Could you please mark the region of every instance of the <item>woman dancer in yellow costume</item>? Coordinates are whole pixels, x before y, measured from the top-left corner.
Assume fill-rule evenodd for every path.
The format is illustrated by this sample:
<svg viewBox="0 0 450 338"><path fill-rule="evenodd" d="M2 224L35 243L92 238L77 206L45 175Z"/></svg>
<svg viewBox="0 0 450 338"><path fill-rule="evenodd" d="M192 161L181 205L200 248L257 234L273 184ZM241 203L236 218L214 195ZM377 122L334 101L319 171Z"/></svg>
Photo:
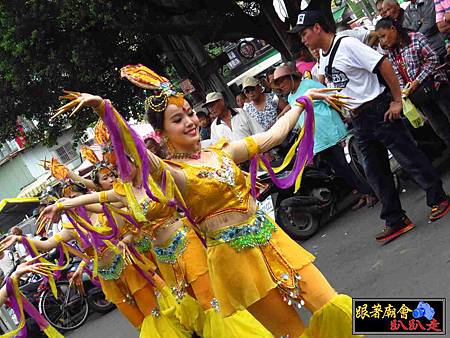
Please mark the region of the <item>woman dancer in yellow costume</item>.
<svg viewBox="0 0 450 338"><path fill-rule="evenodd" d="M99 254L99 261L98 276L103 291L107 299L114 303L135 328L141 331L141 337L149 337L164 338L168 336L181 338L190 336L187 330L183 328L175 317L175 307L162 305L160 310L154 287L138 272L133 264L128 264L121 251L110 246L104 248ZM68 242L75 239L81 244L81 238L71 225L65 224L64 229L46 241L29 240L39 252L46 252L55 248L62 242ZM84 195L88 192L85 188L78 183L71 183L64 188L64 197L71 199ZM1 251L17 242L23 239L19 236L9 236L0 243ZM158 290L164 290L166 283L155 273L152 277ZM106 229L105 235L111 230L105 217L100 215L100 228ZM120 219L115 220L119 226L120 236L124 237L129 226L124 226L120 223ZM92 246L84 249L88 258L92 259L95 255ZM97 213L101 211L101 206L90 205L88 208ZM82 261L81 266L85 266Z"/></svg>
<svg viewBox="0 0 450 338"><path fill-rule="evenodd" d="M194 220L196 227L203 233L207 240L208 263L214 294L218 299L222 313L227 317L241 309L247 309L277 337L288 335L292 337L351 337L351 300L348 296L337 294L317 268L313 264L314 256L290 239L276 224L257 208L255 200L250 193L251 187L249 181L236 164L249 160L258 153L263 153L280 144L294 126L303 110L303 105L294 107L266 132L233 143L222 142L209 149L201 150L198 131L198 121L190 106L181 96L165 90L168 86L166 79L160 77L161 91L147 99L149 121L166 139L172 149L172 161L164 161L152 154L148 153L151 175L159 181L162 175L169 173L174 179ZM77 105L77 110L84 105L94 108L99 115L110 114L118 115L109 102L93 95L71 92L66 96L74 101L61 108L59 114ZM335 104L337 96L324 94L328 89L312 89L300 100L302 104L311 106L311 99L320 99ZM307 329L291 304L304 304L313 314ZM45 217L51 219L58 213L58 208L54 206L44 210Z"/></svg>

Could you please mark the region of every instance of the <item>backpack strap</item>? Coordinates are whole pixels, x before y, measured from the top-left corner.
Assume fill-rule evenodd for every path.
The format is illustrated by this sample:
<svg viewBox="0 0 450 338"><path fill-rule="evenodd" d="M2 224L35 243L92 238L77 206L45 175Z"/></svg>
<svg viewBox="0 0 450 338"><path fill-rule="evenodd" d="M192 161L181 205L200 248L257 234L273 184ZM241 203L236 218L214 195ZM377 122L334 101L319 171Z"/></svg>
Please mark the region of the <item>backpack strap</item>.
<svg viewBox="0 0 450 338"><path fill-rule="evenodd" d="M330 80L331 80L332 76L332 67L335 56L341 42L343 38L345 38L348 36L343 36L338 38L331 51L328 63L328 65L325 71L327 79Z"/></svg>

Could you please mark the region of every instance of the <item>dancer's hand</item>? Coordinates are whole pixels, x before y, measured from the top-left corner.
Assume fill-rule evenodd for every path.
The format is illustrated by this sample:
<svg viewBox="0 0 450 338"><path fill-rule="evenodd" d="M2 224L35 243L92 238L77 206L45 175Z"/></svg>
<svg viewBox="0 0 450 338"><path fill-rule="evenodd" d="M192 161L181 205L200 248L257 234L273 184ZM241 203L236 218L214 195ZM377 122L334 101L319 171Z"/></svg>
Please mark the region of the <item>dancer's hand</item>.
<svg viewBox="0 0 450 338"><path fill-rule="evenodd" d="M45 255L45 253L35 257L30 260L25 262L18 265L13 275L13 277L19 278L23 275L27 273L34 273L42 275L48 275L52 273L51 266L55 266L53 264L49 263L41 263L37 262L41 257Z"/></svg>
<svg viewBox="0 0 450 338"><path fill-rule="evenodd" d="M305 92L305 95L309 97L314 100L322 100L328 103L332 107L336 110L342 113L342 107L349 108L349 105L342 100L350 100L354 99L345 95L334 93L329 92L334 92L342 90L341 88L311 88Z"/></svg>
<svg viewBox="0 0 450 338"><path fill-rule="evenodd" d="M42 230L42 228L46 226L44 225L50 224L59 220L60 212L61 211L58 207L57 203L49 205L43 209L38 218L36 221L38 228L38 229Z"/></svg>
<svg viewBox="0 0 450 338"><path fill-rule="evenodd" d="M132 265L133 263L133 256L128 246L128 244L121 240L117 244L118 249L121 251L125 262L128 265Z"/></svg>
<svg viewBox="0 0 450 338"><path fill-rule="evenodd" d="M20 240L19 239L20 236L14 235L10 235L8 236L0 242L0 252L2 252L10 247Z"/></svg>
<svg viewBox="0 0 450 338"><path fill-rule="evenodd" d="M51 117L52 120L63 113L68 111L75 107L75 109L70 113L69 117L76 113L80 109L83 107L90 107L96 109L104 100L99 96L92 95L87 93L83 93L64 90L65 95L58 98L61 100L66 99L70 100L70 102L61 107L56 110L56 114Z"/></svg>
<svg viewBox="0 0 450 338"><path fill-rule="evenodd" d="M83 295L84 297L85 293L84 286L82 278L83 274L83 270L82 268L80 269L77 268L77 269L69 281L70 285L74 285L77 289L82 297Z"/></svg>

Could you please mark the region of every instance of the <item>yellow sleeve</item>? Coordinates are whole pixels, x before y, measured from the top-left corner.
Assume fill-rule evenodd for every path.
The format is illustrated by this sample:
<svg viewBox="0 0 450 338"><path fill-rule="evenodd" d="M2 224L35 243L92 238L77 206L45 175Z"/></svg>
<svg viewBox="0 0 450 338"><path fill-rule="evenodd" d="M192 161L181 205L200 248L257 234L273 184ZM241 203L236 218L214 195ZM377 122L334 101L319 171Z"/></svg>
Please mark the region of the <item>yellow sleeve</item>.
<svg viewBox="0 0 450 338"><path fill-rule="evenodd" d="M244 139L246 145L249 158L251 158L257 154L259 153L259 147L255 140L252 136L249 136Z"/></svg>

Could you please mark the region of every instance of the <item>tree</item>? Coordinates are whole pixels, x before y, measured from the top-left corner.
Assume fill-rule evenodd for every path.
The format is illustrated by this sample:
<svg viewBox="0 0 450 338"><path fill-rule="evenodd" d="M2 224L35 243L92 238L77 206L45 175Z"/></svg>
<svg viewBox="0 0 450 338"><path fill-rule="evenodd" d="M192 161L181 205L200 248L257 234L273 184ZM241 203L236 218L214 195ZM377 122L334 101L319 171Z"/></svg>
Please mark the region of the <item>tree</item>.
<svg viewBox="0 0 450 338"><path fill-rule="evenodd" d="M192 36L204 43L224 40L235 41L243 37L253 37L263 39L286 54L286 46L273 30L273 24L285 32L289 27L289 23L280 21L275 14L271 0L247 1L224 0L218 1L180 0L119 1L98 0L4 0L0 4L0 93L2 100L0 107L0 118L2 122L0 142L14 134L16 117L20 115L39 121L39 129L49 142L53 141L67 121L63 118L49 124L52 109L59 105L58 96L64 88L96 93L111 99L126 116L142 112L142 99L145 93L119 78L118 71L123 65L131 63L144 63L162 74L167 65L163 63L166 45L165 41L168 35L181 35ZM97 118L86 110L71 122L78 132ZM288 11L292 16L297 9L296 0L286 0Z"/></svg>

